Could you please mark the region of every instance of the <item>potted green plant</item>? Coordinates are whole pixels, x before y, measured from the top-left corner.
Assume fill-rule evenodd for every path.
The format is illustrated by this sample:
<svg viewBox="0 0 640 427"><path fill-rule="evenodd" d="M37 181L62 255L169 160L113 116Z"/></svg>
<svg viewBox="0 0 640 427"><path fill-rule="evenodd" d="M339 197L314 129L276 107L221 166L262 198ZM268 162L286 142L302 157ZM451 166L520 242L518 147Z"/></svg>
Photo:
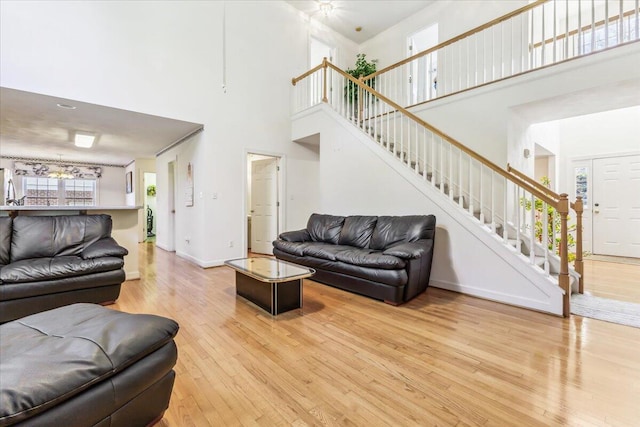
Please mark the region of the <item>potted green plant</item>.
<svg viewBox="0 0 640 427"><path fill-rule="evenodd" d="M360 79L361 77L365 77L376 72L377 66L377 60L366 61L366 54L357 54L356 58L355 68L344 71L356 79ZM354 104L357 110L358 88L356 84L349 80L348 80L345 87L345 96L348 101ZM375 79L366 80L365 84L375 90Z"/></svg>
<svg viewBox="0 0 640 427"><path fill-rule="evenodd" d="M547 216L547 240L546 244L549 250L555 250L556 255L560 255L559 251L561 240L561 219L559 215L555 215L555 208L549 205L546 206L547 213L543 212L543 201L536 198L534 207L535 213L535 222L534 226L535 238L539 243L544 245L543 239L544 231L544 215ZM577 229L575 224L568 227L567 244L567 249L573 248L576 244L574 236L571 233ZM532 207L531 201L523 197L520 200L520 205L524 207L526 211L531 211ZM551 182L548 177L544 176L540 180L544 186L549 187ZM568 261L571 262L575 260L577 254L568 251Z"/></svg>
<svg viewBox="0 0 640 427"><path fill-rule="evenodd" d="M148 196L156 196L156 186L154 185L149 185L146 190Z"/></svg>

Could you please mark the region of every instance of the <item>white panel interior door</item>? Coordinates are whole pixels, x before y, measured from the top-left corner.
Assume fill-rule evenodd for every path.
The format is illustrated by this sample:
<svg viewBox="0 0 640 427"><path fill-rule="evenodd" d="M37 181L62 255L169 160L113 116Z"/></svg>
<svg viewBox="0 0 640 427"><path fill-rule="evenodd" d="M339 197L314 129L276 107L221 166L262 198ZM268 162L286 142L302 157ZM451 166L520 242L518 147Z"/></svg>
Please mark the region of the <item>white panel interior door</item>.
<svg viewBox="0 0 640 427"><path fill-rule="evenodd" d="M593 210L593 253L597 254L640 258L640 155L598 159L594 159L593 164L594 173Z"/></svg>
<svg viewBox="0 0 640 427"><path fill-rule="evenodd" d="M277 158L268 158L270 159L258 160L251 162L251 251L256 253L267 254L272 254L272 242L277 238L278 230L278 195L277 162Z"/></svg>

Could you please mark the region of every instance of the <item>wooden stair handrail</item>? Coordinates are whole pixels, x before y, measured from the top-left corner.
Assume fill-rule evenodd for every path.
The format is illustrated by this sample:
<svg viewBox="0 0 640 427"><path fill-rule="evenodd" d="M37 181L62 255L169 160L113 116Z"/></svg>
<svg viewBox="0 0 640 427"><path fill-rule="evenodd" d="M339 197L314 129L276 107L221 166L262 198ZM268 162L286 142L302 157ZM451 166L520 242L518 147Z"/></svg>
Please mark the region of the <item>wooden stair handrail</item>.
<svg viewBox="0 0 640 427"><path fill-rule="evenodd" d="M320 70L321 69L325 68L324 64L324 60L323 63L322 63L306 72L299 76L294 78L292 78L292 84L294 87L297 83L299 81Z"/></svg>
<svg viewBox="0 0 640 427"><path fill-rule="evenodd" d="M512 174L519 179L528 183L547 195L556 201L556 205L560 199L560 195L547 187L536 181L527 175L521 172L514 168L508 163L507 166L507 171Z"/></svg>
<svg viewBox="0 0 640 427"><path fill-rule="evenodd" d="M421 57L443 48L460 40L470 36L486 29L527 11L547 2L551 0L536 0L536 1L497 18L493 20L472 29L455 37L414 55L371 74L365 77L365 80L369 80L379 75L401 66L412 61L417 58Z"/></svg>
<svg viewBox="0 0 640 427"><path fill-rule="evenodd" d="M467 147L455 139L434 127L383 95L377 92L359 80L348 74L333 64L327 61L323 61L323 64L332 69L362 89L368 92L379 99L380 99L415 122L437 135L478 161L491 169L508 180L517 184L544 201L550 205L557 206L558 202L545 193L525 181L516 182L512 174L503 169L488 159Z"/></svg>

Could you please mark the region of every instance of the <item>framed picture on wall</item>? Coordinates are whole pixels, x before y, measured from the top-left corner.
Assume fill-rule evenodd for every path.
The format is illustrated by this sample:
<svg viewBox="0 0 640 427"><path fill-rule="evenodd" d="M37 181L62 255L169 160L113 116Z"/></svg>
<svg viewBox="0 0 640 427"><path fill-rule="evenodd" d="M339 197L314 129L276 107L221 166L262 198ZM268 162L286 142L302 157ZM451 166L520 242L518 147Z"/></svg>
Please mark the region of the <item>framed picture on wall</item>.
<svg viewBox="0 0 640 427"><path fill-rule="evenodd" d="M187 177L185 191L185 206L190 207L194 206L194 194L193 171L193 165L189 161L187 169Z"/></svg>
<svg viewBox="0 0 640 427"><path fill-rule="evenodd" d="M133 192L132 181L133 176L132 175L132 171L130 171L126 173L126 193L131 193Z"/></svg>

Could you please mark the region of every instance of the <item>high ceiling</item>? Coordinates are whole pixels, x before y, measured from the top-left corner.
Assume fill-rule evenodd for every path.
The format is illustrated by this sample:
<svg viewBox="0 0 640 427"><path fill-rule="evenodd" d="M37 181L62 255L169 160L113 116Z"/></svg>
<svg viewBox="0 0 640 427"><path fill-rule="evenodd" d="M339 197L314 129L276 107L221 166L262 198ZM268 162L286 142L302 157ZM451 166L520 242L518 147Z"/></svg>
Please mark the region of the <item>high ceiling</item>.
<svg viewBox="0 0 640 427"><path fill-rule="evenodd" d="M6 88L0 88L0 156L118 165L126 165L138 158L153 158L158 152L202 128L201 124L193 123L97 105ZM326 18L319 8L320 3L316 0L293 0L288 2L314 19L318 20L358 44L367 40L429 5L434 0L383 0L363 1L331 0L332 10ZM88 149L76 147L73 142L76 130L95 133L97 137L93 147ZM61 108L57 105L72 105L75 109ZM355 27L363 27L358 33Z"/></svg>
<svg viewBox="0 0 640 427"><path fill-rule="evenodd" d="M154 158L158 152L202 128L201 124L193 123L65 99L0 87L0 155L4 157L17 157L69 161L78 161L111 165L126 165L136 158ZM74 145L75 131L96 133L97 137L92 148L79 148ZM75 107L75 109L62 108L58 105Z"/></svg>
<svg viewBox="0 0 640 427"><path fill-rule="evenodd" d="M435 0L331 0L332 9L327 17L320 11L320 2L330 2L326 0L287 0L288 3L334 30L359 45L380 33L428 6ZM356 31L356 27L361 27L361 31Z"/></svg>

